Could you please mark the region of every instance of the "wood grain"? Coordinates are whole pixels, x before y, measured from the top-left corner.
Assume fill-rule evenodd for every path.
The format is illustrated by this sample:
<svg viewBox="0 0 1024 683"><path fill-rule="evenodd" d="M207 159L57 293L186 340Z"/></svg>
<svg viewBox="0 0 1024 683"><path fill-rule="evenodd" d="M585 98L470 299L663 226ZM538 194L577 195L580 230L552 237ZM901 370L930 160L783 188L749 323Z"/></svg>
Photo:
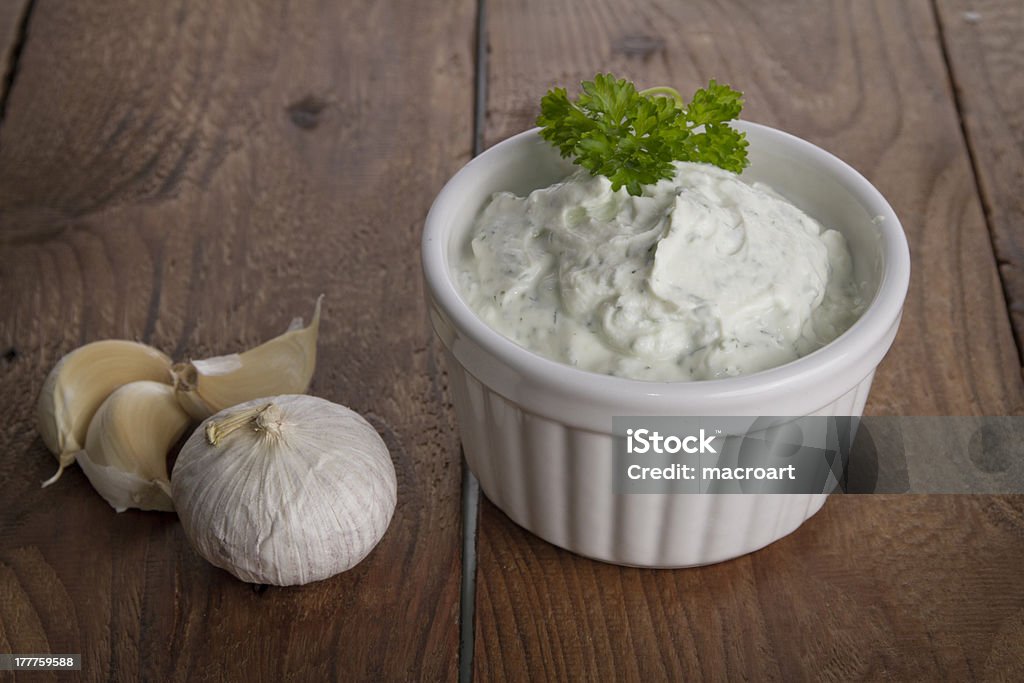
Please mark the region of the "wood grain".
<svg viewBox="0 0 1024 683"><path fill-rule="evenodd" d="M451 679L457 669L460 556L460 459L437 350L431 342L419 276L418 247L421 222L438 187L471 155L473 3L467 0L332 3L225 2L60 3L38 0L0 134L0 389L6 413L0 435L3 512L0 516L0 652L82 652L84 677L91 680L194 680ZM311 314L314 297L326 293L319 362L311 392L361 411L379 429L392 452L399 478L399 504L388 534L367 560L348 573L307 587L284 589L247 586L196 557L173 515L112 511L76 469L46 491L38 487L55 465L33 428L34 401L45 375L60 356L83 342L110 337L140 338L181 359L235 351L281 332L293 316Z"/></svg>
<svg viewBox="0 0 1024 683"><path fill-rule="evenodd" d="M892 203L910 237L913 263L912 281L899 336L877 374L868 409L873 414L1018 414L1024 407L1017 353L931 7L926 0L907 2L636 2L627 6L607 0L577 3L531 0L488 2L490 54L486 140L489 145L533 124L538 96L553 85L569 85L608 70L648 86L668 83L686 92L714 77L746 90L746 118L782 128L829 149L864 173ZM588 679L729 679L966 678L1021 671L1024 595L1017 567L1024 551L1020 497L837 497L792 537L744 559L699 570L655 572L608 567L555 549L518 528L490 503L481 506L476 633L476 671L484 680L566 676Z"/></svg>
<svg viewBox="0 0 1024 683"><path fill-rule="evenodd" d="M482 503L478 582L476 665L481 680L827 680L1020 680L1024 673L1024 584L1018 574L1024 558L1024 497L918 496L833 496L820 513L795 533L764 550L718 565L677 571L624 568L575 557L520 529L489 502Z"/></svg>
<svg viewBox="0 0 1024 683"><path fill-rule="evenodd" d="M1004 0L941 0L936 3L948 58L955 83L963 122L973 155L974 167L985 208L1018 345L1024 343L1024 226L1024 137L1024 30L1024 3Z"/></svg>

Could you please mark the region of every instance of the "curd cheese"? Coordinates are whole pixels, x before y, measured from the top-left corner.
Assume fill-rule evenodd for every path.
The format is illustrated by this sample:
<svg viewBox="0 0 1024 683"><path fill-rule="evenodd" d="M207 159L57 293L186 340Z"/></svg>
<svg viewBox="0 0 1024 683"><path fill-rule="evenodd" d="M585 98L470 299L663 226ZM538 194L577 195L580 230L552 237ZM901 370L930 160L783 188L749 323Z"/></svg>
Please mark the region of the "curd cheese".
<svg viewBox="0 0 1024 683"><path fill-rule="evenodd" d="M481 212L454 265L464 299L487 324L530 351L585 370L636 379L666 381L703 380L748 374L787 363L832 341L852 325L864 308L853 279L851 257L842 234L826 228L763 184L748 184L737 175L710 165L679 162L674 177L646 187L642 196L630 196L624 188L613 192L608 179L580 170L561 182L522 197L497 192Z"/></svg>

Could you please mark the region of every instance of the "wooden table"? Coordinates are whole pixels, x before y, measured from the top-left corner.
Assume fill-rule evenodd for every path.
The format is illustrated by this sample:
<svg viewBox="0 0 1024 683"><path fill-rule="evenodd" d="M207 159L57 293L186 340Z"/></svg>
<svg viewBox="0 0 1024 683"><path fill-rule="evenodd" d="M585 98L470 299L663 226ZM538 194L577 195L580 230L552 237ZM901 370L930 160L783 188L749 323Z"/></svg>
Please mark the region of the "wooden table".
<svg viewBox="0 0 1024 683"><path fill-rule="evenodd" d="M686 92L714 77L746 90L746 118L784 128L842 156L880 188L904 221L914 256L913 278L900 335L878 372L868 411L877 414L1016 414L1024 410L1019 344L1024 336L1024 5L1019 0L731 1L407 0L291 3L3 0L0 11L0 338L0 501L0 653L82 653L86 680L453 680L461 671L488 679L992 679L1024 678L1024 499L1010 496L838 496L793 536L755 554L708 568L678 571L623 569L575 557L524 532L486 501L462 506L467 490L444 369L427 323L417 246L425 212L444 181L478 150L530 125L544 89L610 70L646 85L671 84ZM299 589L244 585L195 556L172 514L113 512L75 468L51 489L38 487L55 465L33 428L34 402L45 375L61 355L90 340L119 336L147 341L179 359L236 351L278 333L322 291L327 295L314 393L361 410L386 438L399 475L399 505L390 531L368 560L346 574ZM55 675L33 672L17 680L51 680Z"/></svg>

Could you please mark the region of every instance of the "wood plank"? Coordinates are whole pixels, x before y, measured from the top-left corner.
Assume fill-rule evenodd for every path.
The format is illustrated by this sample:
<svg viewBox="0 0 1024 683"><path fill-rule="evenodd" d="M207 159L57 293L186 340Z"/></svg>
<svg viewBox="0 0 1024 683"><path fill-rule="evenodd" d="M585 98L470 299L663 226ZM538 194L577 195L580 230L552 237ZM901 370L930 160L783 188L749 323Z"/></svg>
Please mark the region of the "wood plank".
<svg viewBox="0 0 1024 683"><path fill-rule="evenodd" d="M764 550L725 563L687 570L650 570L619 567L575 557L522 530L488 501L481 506L475 670L482 680L830 680L1019 680L1024 673L1024 582L1019 581L1019 568L1024 560L1024 497L922 496L835 496L812 521L796 532Z"/></svg>
<svg viewBox="0 0 1024 683"><path fill-rule="evenodd" d="M12 78L15 54L21 40L23 27L30 4L30 0L5 0L0 6L0 103L4 102L9 82ZM4 109L0 106L0 118Z"/></svg>
<svg viewBox="0 0 1024 683"><path fill-rule="evenodd" d="M460 458L437 348L431 340L419 273L418 245L422 220L438 188L471 154L474 4L471 0L321 3L52 3L39 0L0 134L0 393L6 413L0 433L0 480L5 481L0 529L0 652L81 652L89 679L166 680L279 680L453 678L457 669L460 562ZM208 565L192 552L173 515L133 512L117 515L91 489L77 468L48 490L38 488L55 465L33 428L35 397L47 372L60 356L85 341L111 337L141 338L181 359L231 352L280 333L294 315L310 315L314 297L326 293L319 362L311 392L363 412L387 440L399 475L399 504L387 536L365 562L345 574L310 586L286 589L251 587Z"/></svg>
<svg viewBox="0 0 1024 683"><path fill-rule="evenodd" d="M782 128L831 150L863 172L891 201L910 238L914 270L900 334L878 372L868 409L875 414L1017 414L1024 406L1016 350L929 2L672 2L653 0L625 5L603 0L582 10L567 1L488 2L490 52L487 144L531 126L539 96L552 85L571 85L601 70L627 76L646 86L670 84L688 92L714 76L746 91L746 118ZM481 506L476 633L476 672L487 680L561 676L608 679L771 678L900 678L959 678L1020 670L1024 597L1018 572L1024 502L1014 497L847 497L832 498L821 514L789 538L755 554L719 566L683 571L648 571L610 567L559 551L519 529L491 504Z"/></svg>
<svg viewBox="0 0 1024 683"><path fill-rule="evenodd" d="M1021 194L1024 177L1024 80L1024 4L1015 0L940 0L936 5L968 143L972 151L974 164L1014 329L1019 348L1024 340L1024 231L1024 198Z"/></svg>

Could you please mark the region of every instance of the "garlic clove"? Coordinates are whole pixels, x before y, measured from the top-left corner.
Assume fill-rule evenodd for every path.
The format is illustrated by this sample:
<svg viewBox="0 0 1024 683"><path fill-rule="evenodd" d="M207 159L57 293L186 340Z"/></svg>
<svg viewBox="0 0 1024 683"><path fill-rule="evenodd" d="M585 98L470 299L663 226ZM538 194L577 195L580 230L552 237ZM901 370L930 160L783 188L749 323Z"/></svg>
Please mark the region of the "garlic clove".
<svg viewBox="0 0 1024 683"><path fill-rule="evenodd" d="M59 479L64 469L75 460L75 456L84 446L90 421L105 399L118 387L136 380L171 381L171 361L166 355L147 345L125 340L103 340L84 345L64 356L47 376L37 403L37 426L43 441L59 462L58 471L42 485L46 487Z"/></svg>
<svg viewBox="0 0 1024 683"><path fill-rule="evenodd" d="M283 394L299 394L307 391L315 368L322 296L317 299L312 320L308 326L302 327L301 318L294 320L285 333L243 353L178 363L173 367L174 379L179 403L192 418L202 420L221 410L259 397Z"/></svg>
<svg viewBox="0 0 1024 683"><path fill-rule="evenodd" d="M97 411L88 430L85 447L77 456L78 463L94 487L115 510L121 512L128 508L173 511L166 459L171 447L177 442L190 424L189 417L178 403L172 385L149 381L139 381L124 385L112 393Z"/></svg>

